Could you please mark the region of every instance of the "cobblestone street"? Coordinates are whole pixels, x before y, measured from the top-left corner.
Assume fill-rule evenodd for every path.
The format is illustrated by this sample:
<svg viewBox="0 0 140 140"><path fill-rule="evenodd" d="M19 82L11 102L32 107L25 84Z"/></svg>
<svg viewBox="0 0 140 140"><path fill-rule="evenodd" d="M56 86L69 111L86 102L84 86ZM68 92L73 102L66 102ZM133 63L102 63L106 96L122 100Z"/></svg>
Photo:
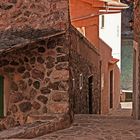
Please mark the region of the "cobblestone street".
<svg viewBox="0 0 140 140"><path fill-rule="evenodd" d="M112 110L108 115L103 115L83 114L79 114L75 115L75 118L73 124L69 128L57 131L53 133L48 134L38 137L32 139L35 140L140 140L140 120L134 120L131 115L132 113L132 103L124 102L125 103L121 103L121 108L115 111ZM18 139L13 139L10 140L20 140L17 138ZM5 139L3 140L7 140L9 139Z"/></svg>
<svg viewBox="0 0 140 140"><path fill-rule="evenodd" d="M140 140L140 121L134 120L130 117L112 116L105 116L87 115L76 115L75 118L75 120L73 124L70 128L64 130L58 131L54 133L50 134L40 137L39 137L34 140Z"/></svg>

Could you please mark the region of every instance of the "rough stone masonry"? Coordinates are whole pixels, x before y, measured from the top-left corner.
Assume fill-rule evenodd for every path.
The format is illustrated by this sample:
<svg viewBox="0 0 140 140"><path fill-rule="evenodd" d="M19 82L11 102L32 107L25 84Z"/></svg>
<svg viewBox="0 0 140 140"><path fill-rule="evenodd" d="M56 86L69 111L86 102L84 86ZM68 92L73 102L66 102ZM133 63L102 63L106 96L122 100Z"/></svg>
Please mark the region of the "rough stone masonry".
<svg viewBox="0 0 140 140"><path fill-rule="evenodd" d="M33 120L28 120L35 116L43 116L49 114L69 114L69 124L73 118L73 113L89 113L89 88L88 77L93 76L92 94L93 104L92 103L93 113L100 113L100 57L98 52L93 45L88 42L76 29L70 25L68 2L67 0L6 0L0 1L0 75L4 77L4 116L0 120L0 130L6 129L10 127L21 126L29 122L33 122ZM82 79L80 79L80 75L83 75ZM72 82L74 78L76 82Z"/></svg>

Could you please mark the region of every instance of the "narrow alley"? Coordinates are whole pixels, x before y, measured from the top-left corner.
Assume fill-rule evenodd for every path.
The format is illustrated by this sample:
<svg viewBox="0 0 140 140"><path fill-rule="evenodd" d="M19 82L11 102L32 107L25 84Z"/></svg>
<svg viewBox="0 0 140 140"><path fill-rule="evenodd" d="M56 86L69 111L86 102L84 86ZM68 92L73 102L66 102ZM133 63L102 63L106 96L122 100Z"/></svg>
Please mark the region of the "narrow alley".
<svg viewBox="0 0 140 140"><path fill-rule="evenodd" d="M35 140L140 140L140 121L133 120L131 117L106 116L90 115L81 115L81 114L75 116L75 120L73 124L70 128L63 130L58 131L41 137L35 138Z"/></svg>
<svg viewBox="0 0 140 140"><path fill-rule="evenodd" d="M33 138L33 140L140 140L140 120L134 120L131 115L132 111L131 108L132 102L127 102L129 103L124 102L122 103L121 104L121 108L115 111L110 112L109 115L107 115L79 114L75 115L75 118L73 124L69 128L61 130L48 134L44 135L40 137ZM14 138L10 140L19 140L18 138ZM26 140L24 139L19 139L22 140ZM7 140L9 139L5 139L3 140Z"/></svg>
<svg viewBox="0 0 140 140"><path fill-rule="evenodd" d="M109 115L93 115L81 114L75 115L75 119L74 122L70 128L63 130L58 131L41 137L36 138L33 140L140 140L140 121L138 120L133 120L132 116L131 118L132 112L132 102L122 102L121 104L121 108L115 111L110 111Z"/></svg>
<svg viewBox="0 0 140 140"><path fill-rule="evenodd" d="M36 140L140 140L140 47L140 0L0 0L0 93L0 140L27 140L31 139Z"/></svg>

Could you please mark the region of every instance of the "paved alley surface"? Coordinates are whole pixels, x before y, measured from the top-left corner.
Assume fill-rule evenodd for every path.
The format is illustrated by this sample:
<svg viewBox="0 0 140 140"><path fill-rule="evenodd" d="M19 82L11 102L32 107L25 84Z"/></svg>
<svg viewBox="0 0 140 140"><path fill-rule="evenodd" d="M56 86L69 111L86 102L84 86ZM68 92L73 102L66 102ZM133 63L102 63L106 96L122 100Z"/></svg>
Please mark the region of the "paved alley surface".
<svg viewBox="0 0 140 140"><path fill-rule="evenodd" d="M70 128L53 133L40 137L33 139L36 140L140 140L140 121L136 120L134 120L130 117L106 116L87 115L76 115L75 118L75 120L73 124Z"/></svg>

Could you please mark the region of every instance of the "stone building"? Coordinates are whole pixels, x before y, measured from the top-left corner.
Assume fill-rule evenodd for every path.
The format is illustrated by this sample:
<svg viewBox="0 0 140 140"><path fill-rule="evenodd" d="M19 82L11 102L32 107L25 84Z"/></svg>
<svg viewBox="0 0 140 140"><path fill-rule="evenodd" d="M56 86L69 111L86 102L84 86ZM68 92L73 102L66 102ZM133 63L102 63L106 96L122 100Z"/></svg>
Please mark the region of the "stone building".
<svg viewBox="0 0 140 140"><path fill-rule="evenodd" d="M104 40L103 39L105 38L101 38L100 33L100 23L102 22L106 23L106 19L103 20L105 21L100 21L100 20L99 16L108 14L120 13L122 9L128 8L127 7L127 5L114 0L110 1L105 0L103 1L93 0L95 1L85 0L80 0L74 1L76 0L71 0L70 3L70 10L72 25L76 27L96 48L99 52L100 56L101 70L101 95L100 106L101 114L108 114L110 110L114 110L119 108L120 102L120 71L117 65L118 59L114 58L113 58L111 46ZM108 27L110 34L116 32L117 31L111 30L110 25L105 25L104 29L108 29L105 27ZM105 37L109 34L104 34ZM115 36L111 35L114 36L109 38L113 38ZM108 20L112 20L111 18Z"/></svg>
<svg viewBox="0 0 140 140"><path fill-rule="evenodd" d="M9 1L1 0L0 3L0 102L0 130L6 129L11 127L28 124L39 120L44 116L47 122L53 115L58 115L57 121L52 125L55 127L51 127L51 131L67 127L72 122L74 113L100 113L100 56L98 50L82 35L70 24L68 0L57 0L53 1L47 0L35 0L31 1L23 0L16 0ZM47 128L42 131L36 132L36 135L42 135ZM59 115L64 117L59 119Z"/></svg>

